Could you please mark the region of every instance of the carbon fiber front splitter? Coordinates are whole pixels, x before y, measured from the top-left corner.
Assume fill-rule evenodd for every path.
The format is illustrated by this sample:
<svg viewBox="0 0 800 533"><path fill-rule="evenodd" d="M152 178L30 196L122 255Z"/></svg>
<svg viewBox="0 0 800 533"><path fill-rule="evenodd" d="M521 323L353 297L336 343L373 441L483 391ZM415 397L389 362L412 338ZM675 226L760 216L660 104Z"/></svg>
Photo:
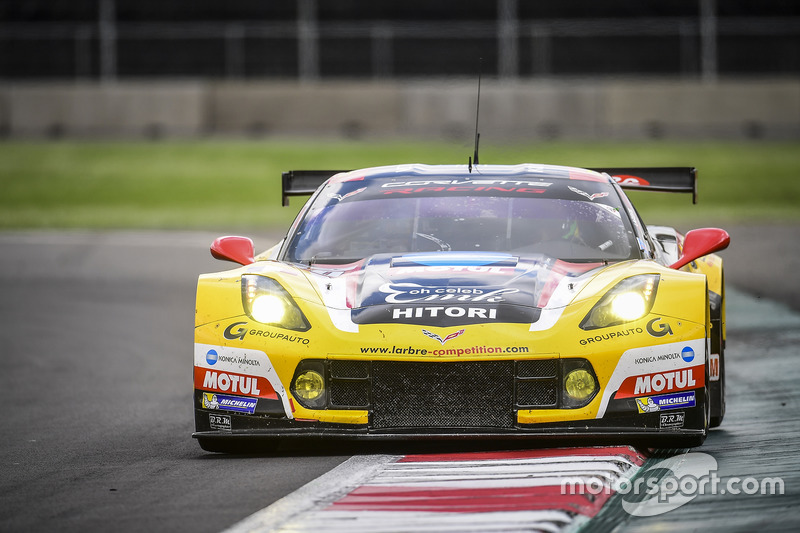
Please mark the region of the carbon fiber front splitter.
<svg viewBox="0 0 800 533"><path fill-rule="evenodd" d="M707 434L703 429L681 428L661 428L625 426L621 418L610 420L596 420L584 421L580 424L570 423L530 426L519 425L512 428L402 428L374 429L366 425L355 427L343 424L334 424L301 422L279 419L270 420L271 427L255 427L239 429L213 429L197 431L192 436L207 444L214 441L241 442L248 440L259 441L277 441L303 439L331 439L365 441L392 441L413 440L417 441L480 440L517 440L524 439L545 442L556 442L567 446L570 442L584 446L588 444L627 444L661 448L699 446Z"/></svg>

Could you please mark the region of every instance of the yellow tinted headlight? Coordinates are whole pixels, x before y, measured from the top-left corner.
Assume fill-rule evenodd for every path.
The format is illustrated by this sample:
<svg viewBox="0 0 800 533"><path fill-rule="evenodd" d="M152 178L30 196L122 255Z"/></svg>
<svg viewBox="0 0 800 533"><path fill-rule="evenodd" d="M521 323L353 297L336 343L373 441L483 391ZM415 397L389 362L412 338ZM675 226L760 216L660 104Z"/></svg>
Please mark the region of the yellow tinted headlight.
<svg viewBox="0 0 800 533"><path fill-rule="evenodd" d="M321 374L313 370L309 370L302 373L298 376L295 382L295 391L298 396L305 400L310 400L312 401L320 397L324 392L324 379Z"/></svg>
<svg viewBox="0 0 800 533"><path fill-rule="evenodd" d="M298 331L307 331L310 326L304 315L288 292L276 281L265 276L246 274L241 277L243 306L247 315L257 322Z"/></svg>
<svg viewBox="0 0 800 533"><path fill-rule="evenodd" d="M613 326L640 319L647 315L652 308L655 298L660 277L656 274L646 274L629 277L621 281L608 291L589 312L580 324L580 329L589 330Z"/></svg>
<svg viewBox="0 0 800 533"><path fill-rule="evenodd" d="M584 369L576 369L569 372L565 378L564 387L567 394L572 398L579 401L585 400L594 394L597 386L594 378L591 373Z"/></svg>
<svg viewBox="0 0 800 533"><path fill-rule="evenodd" d="M611 302L611 313L616 316L626 321L636 320L645 315L647 308L647 302L642 294L635 292L627 292L615 296Z"/></svg>
<svg viewBox="0 0 800 533"><path fill-rule="evenodd" d="M263 323L278 323L282 322L286 315L286 301L272 294L256 295L251 305L251 313L254 319Z"/></svg>

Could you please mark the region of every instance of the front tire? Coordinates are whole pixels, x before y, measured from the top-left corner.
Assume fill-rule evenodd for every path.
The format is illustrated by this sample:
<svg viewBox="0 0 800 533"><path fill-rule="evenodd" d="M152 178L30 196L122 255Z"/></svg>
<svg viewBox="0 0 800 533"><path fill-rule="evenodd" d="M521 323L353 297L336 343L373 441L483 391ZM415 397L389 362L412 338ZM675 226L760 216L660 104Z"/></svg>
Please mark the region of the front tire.
<svg viewBox="0 0 800 533"><path fill-rule="evenodd" d="M718 297L718 303L711 310L711 321L712 325L711 340L711 354L719 354L718 367L719 381L708 381L708 386L711 398L711 406L710 427L717 427L721 425L724 417L726 408L725 395L725 360L724 356L725 340L725 335L723 330L724 310L724 277L723 280L723 294L718 296L710 292L710 296Z"/></svg>
<svg viewBox="0 0 800 533"><path fill-rule="evenodd" d="M710 401L710 397L708 385L703 388L703 412L704 426L702 434L685 437L678 437L671 441L674 447L679 448L692 448L701 446L707 438L710 425L710 414L711 408ZM706 369L706 374L708 373Z"/></svg>

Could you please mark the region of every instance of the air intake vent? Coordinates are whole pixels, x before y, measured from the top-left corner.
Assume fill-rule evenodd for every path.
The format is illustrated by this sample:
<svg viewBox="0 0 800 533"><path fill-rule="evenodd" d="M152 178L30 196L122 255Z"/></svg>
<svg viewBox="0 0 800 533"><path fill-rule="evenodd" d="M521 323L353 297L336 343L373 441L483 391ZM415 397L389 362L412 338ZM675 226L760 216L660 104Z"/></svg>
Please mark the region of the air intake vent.
<svg viewBox="0 0 800 533"><path fill-rule="evenodd" d="M370 402L370 363L366 361L342 360L331 360L328 368L329 378L330 409L368 409Z"/></svg>
<svg viewBox="0 0 800 533"><path fill-rule="evenodd" d="M523 409L538 408L558 408L558 399L560 367L557 359L541 359L539 360L523 360L517 362L516 371L516 406Z"/></svg>
<svg viewBox="0 0 800 533"><path fill-rule="evenodd" d="M372 412L371 426L375 428L430 428L434 427L461 428L508 428L514 426L514 361L445 362L439 363L395 362L373 361Z"/></svg>

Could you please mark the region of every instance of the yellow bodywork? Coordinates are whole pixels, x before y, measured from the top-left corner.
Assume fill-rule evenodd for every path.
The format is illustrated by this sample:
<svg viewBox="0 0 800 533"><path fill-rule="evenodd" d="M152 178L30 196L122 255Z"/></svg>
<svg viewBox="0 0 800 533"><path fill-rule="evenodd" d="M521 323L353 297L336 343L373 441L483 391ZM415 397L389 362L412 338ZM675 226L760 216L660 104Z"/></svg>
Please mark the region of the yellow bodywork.
<svg viewBox="0 0 800 533"><path fill-rule="evenodd" d="M270 260L259 260L253 265L228 271L200 276L197 288L195 338L196 344L256 350L265 353L289 397L295 420L365 425L368 421L368 411L362 410L306 409L292 395L290 385L298 363L305 359L336 359L414 361L458 361L471 360L584 358L591 363L601 390L587 406L575 409L524 409L517 412L517 423L530 424L588 420L598 418L606 387L618 366L622 354L634 347L651 347L693 341L705 341L711 326L708 315L706 282L711 290L721 287L721 259L708 255L683 272L671 270L652 261L631 261L605 267L581 287L566 306L544 310L557 318L550 327L539 330L530 324L487 323L445 328L425 327L443 339L459 329L466 332L444 344L420 334L421 326L395 323L359 325L357 332L338 330L325 304L319 284L312 281L309 270ZM635 274L660 274L657 294L651 312L641 319L618 326L589 331L580 330L579 325L590 310L614 284ZM243 308L240 285L241 274L254 272L277 281L291 295L312 326L307 332L291 331L259 323L248 317ZM657 337L647 332L654 325L669 325L670 334ZM233 324L245 335L230 340L222 334Z"/></svg>

